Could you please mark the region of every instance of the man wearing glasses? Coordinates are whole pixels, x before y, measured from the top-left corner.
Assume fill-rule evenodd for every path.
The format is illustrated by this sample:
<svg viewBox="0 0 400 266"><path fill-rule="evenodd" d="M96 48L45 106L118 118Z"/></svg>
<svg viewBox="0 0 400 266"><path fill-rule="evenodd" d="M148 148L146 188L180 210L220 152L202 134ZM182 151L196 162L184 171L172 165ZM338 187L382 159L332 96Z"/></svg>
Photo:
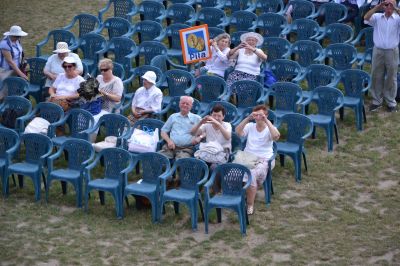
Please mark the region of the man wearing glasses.
<svg viewBox="0 0 400 266"><path fill-rule="evenodd" d="M398 47L399 43L400 25L400 17L398 14L399 11L396 7L396 2L393 0L386 0L377 5L366 13L364 17L365 23L373 27L373 41L374 43L372 59L372 68L371 72L372 80L372 85L370 90L372 98L372 103L369 109L371 111L376 111L382 106L384 100L386 103L388 112L397 112L397 104L395 99L397 90L397 72L399 60L399 51ZM384 13L376 13L380 11Z"/></svg>

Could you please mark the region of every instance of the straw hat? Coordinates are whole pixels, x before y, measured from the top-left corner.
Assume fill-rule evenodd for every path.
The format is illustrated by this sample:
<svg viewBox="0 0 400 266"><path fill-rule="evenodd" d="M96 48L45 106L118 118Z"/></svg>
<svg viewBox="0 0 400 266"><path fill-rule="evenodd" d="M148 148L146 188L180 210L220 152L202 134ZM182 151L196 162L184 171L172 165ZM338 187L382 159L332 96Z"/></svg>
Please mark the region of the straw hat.
<svg viewBox="0 0 400 266"><path fill-rule="evenodd" d="M53 53L68 53L72 51L68 49L68 44L65 42L58 42L56 46L56 50L53 51Z"/></svg>
<svg viewBox="0 0 400 266"><path fill-rule="evenodd" d="M248 32L246 33L245 33L240 36L240 40L243 42L245 42L247 38L253 38L257 39L257 46L258 46L262 45L264 40L263 41L263 37L258 33L252 32Z"/></svg>
<svg viewBox="0 0 400 266"><path fill-rule="evenodd" d="M22 30L20 26L14 25L15 26L11 26L9 31L4 33L3 35L6 36L18 36L23 37L21 36L26 36L29 34L23 31Z"/></svg>
<svg viewBox="0 0 400 266"><path fill-rule="evenodd" d="M142 77L144 79L153 84L156 84L156 81L157 77L155 72L151 71L147 71Z"/></svg>

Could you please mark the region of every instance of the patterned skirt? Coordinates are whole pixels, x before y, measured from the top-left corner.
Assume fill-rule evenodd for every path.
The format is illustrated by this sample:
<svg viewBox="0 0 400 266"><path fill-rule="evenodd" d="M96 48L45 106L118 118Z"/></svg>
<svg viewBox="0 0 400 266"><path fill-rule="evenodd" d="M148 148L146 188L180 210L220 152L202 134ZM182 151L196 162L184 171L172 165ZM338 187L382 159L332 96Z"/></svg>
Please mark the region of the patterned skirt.
<svg viewBox="0 0 400 266"><path fill-rule="evenodd" d="M235 70L229 74L226 82L229 94L230 93L236 94L235 93L237 92L231 90L231 85L235 82L241 80L255 80L257 79L257 75L254 75L239 71Z"/></svg>

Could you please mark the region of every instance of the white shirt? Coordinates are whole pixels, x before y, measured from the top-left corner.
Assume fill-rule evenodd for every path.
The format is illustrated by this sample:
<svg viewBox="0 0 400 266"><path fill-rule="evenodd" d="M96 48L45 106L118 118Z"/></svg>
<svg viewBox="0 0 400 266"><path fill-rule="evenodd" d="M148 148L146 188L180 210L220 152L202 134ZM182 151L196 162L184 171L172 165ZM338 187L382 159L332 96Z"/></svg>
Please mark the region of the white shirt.
<svg viewBox="0 0 400 266"><path fill-rule="evenodd" d="M235 69L236 70L253 75L259 75L260 73L260 68L262 61L255 53L252 53L252 55L246 55L245 52L245 48L240 48L239 51L237 62Z"/></svg>
<svg viewBox="0 0 400 266"><path fill-rule="evenodd" d="M264 130L260 132L256 130L256 123L249 123L245 125L243 130L244 136L247 136L246 146L244 150L262 158L269 159L273 156L273 140L268 127L266 126Z"/></svg>
<svg viewBox="0 0 400 266"><path fill-rule="evenodd" d="M141 87L135 92L134 97L132 101L132 107L137 107L141 108L145 110L151 110L155 112L159 112L161 109L162 99L162 95L163 97L161 90L154 85L151 88L147 89L145 87Z"/></svg>
<svg viewBox="0 0 400 266"><path fill-rule="evenodd" d="M47 60L44 70L55 74L60 74L64 73L64 69L62 67L63 60L59 58L58 54L52 54ZM83 71L83 66L81 60L77 54L73 53L69 53L68 56L72 57L75 59L76 63L76 69L80 71ZM49 79L46 79L45 87L51 87L53 83L53 81Z"/></svg>
<svg viewBox="0 0 400 266"><path fill-rule="evenodd" d="M206 137L206 142L216 141L221 144L222 147L231 150L231 139L230 137L227 141L223 135L220 130L216 130L212 125L213 124L202 124L199 129L202 134L205 133ZM231 136L231 134L232 128L230 123L226 122L222 122L222 125L224 129L228 131Z"/></svg>
<svg viewBox="0 0 400 266"><path fill-rule="evenodd" d="M52 86L56 89L56 96L71 96L77 93L77 91L79 88L80 83L84 81L83 77L79 76L79 75L74 78L70 79L66 77L65 73L58 75Z"/></svg>
<svg viewBox="0 0 400 266"><path fill-rule="evenodd" d="M207 60L206 63L205 67L208 71L208 72L224 77L225 70L229 67L229 60L227 56L228 52L229 53L230 49L229 47L225 48L222 52L219 48L216 49L213 45L211 48L212 55L211 59Z"/></svg>
<svg viewBox="0 0 400 266"><path fill-rule="evenodd" d="M384 13L377 13L373 14L369 20L366 20L363 22L374 27L373 36L374 46L381 49L392 49L397 47L399 43L400 25L400 16L394 12L389 18L385 17Z"/></svg>

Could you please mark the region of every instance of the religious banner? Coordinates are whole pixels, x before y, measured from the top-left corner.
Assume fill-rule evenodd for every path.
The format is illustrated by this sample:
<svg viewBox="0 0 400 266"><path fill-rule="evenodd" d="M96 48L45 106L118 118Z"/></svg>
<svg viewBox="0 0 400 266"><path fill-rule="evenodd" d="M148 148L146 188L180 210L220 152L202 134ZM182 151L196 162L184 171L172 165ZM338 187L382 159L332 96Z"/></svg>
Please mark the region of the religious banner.
<svg viewBox="0 0 400 266"><path fill-rule="evenodd" d="M196 26L180 30L179 31L181 43L183 59L184 60L184 64L188 64L200 61L205 61L211 57L211 53L209 43L208 25L204 25Z"/></svg>

